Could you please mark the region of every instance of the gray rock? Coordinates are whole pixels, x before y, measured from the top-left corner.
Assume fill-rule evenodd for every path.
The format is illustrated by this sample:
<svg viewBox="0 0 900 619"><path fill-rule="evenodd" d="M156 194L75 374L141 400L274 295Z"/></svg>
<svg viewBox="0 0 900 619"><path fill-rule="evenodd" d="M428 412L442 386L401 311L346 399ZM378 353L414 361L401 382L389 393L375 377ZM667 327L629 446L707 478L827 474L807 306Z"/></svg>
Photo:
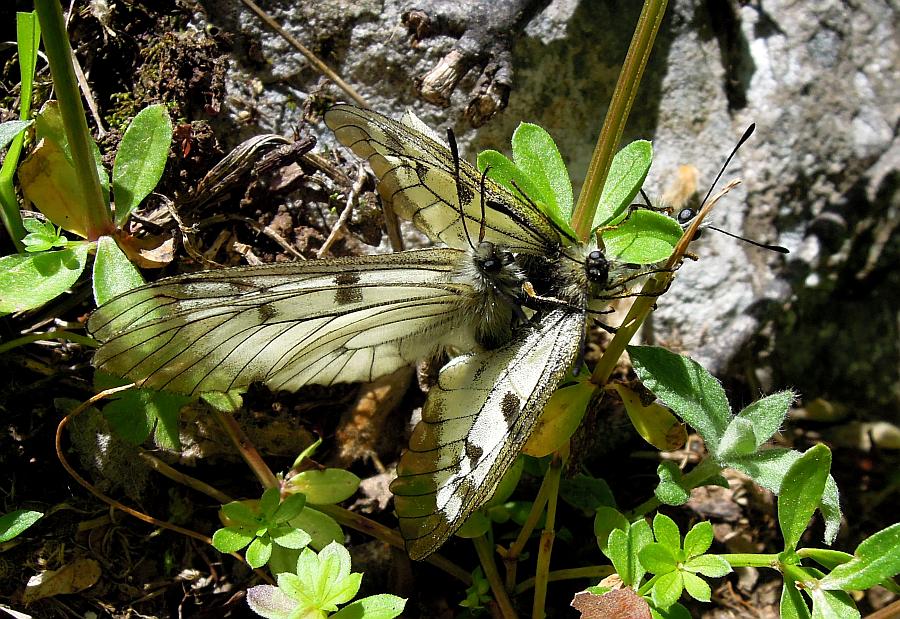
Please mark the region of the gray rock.
<svg viewBox="0 0 900 619"><path fill-rule="evenodd" d="M714 213L715 223L732 231L791 249L785 258L709 232L694 245L702 260L686 264L654 315L652 339L692 356L720 375L750 376L751 389L766 391L793 386L806 398L823 397L857 405L863 417L900 411L900 338L898 334L898 173L900 154L897 131L900 108L897 8L890 3L862 0L852 8L836 0L813 3L766 0L745 3L672 0L624 139L652 138L656 156L646 187L651 196L660 194L671 181L679 164L696 164L705 190L746 125L757 123L756 135L743 147L724 177L743 177L743 185L729 195ZM554 0L531 22L513 48L514 84L507 109L476 132L459 120L478 72L465 76L445 109L417 100L412 79L428 71L456 42L448 36L426 39L414 48L400 20L401 12L428 2L277 1L267 2L267 10L287 29L318 53L380 111L398 117L408 106L435 129L453 125L464 153L493 147L508 152L509 137L520 120L539 123L554 135L577 183L582 179L641 5L630 2ZM254 110L255 125L242 124L245 130L286 131L298 121L300 104L322 82L305 60L234 0L208 2L212 22L227 21L248 50L257 47L266 65L236 62L231 86L233 114Z"/></svg>

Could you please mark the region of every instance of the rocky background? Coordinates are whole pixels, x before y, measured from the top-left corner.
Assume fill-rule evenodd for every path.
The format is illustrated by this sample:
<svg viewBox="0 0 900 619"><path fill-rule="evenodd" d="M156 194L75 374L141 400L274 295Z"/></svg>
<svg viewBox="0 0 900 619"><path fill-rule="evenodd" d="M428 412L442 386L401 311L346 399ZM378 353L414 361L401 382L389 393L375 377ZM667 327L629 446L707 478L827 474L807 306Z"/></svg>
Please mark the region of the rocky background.
<svg viewBox="0 0 900 619"><path fill-rule="evenodd" d="M757 134L740 151L725 177L742 177L745 183L719 206L714 223L731 231L791 249L789 256L766 252L710 232L695 247L702 260L686 266L655 314L648 338L697 358L719 375L738 377L756 394L789 386L799 390L803 403L864 418L896 416L900 410L900 322L898 204L900 84L896 7L876 0L816 2L672 0L624 139L647 138L654 142L655 160L645 189L657 197L674 181L679 164L694 164L700 171L698 192L704 193L744 128L755 121ZM538 122L556 138L576 184L582 179L641 6L638 2L591 1L509 2L516 14L497 17L495 3L428 1L283 1L266 2L265 9L286 29L323 59L381 112L397 116L409 107L438 130L452 125L468 156L487 147L508 151L509 138L519 121ZM306 60L236 0L205 2L208 20L233 34L236 54L230 66L227 110L248 134L259 129L289 132L308 93L322 89L344 99ZM452 51L469 56L476 65L464 75L444 107L421 100L415 83ZM486 80L502 96L508 90L508 105L479 128L473 128L464 113L477 92L484 93ZM411 10L421 10L432 22L412 35L402 19Z"/></svg>

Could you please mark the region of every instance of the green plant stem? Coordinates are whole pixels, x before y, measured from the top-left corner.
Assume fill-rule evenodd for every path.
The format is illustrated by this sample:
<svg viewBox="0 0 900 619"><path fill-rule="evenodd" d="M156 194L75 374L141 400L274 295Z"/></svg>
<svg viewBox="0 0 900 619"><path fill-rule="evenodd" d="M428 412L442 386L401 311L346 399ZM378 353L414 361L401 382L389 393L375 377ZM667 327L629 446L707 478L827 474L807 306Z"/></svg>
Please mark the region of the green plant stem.
<svg viewBox="0 0 900 619"><path fill-rule="evenodd" d="M51 331L53 332L34 333L28 334L1 344L0 345L0 354L4 353L12 349L37 341L47 341L56 340L71 341L85 346L94 348L100 345L97 341L90 337L65 331Z"/></svg>
<svg viewBox="0 0 900 619"><path fill-rule="evenodd" d="M733 567L751 567L779 569L779 560L777 554L759 554L737 553L725 554L718 555L726 560Z"/></svg>
<svg viewBox="0 0 900 619"><path fill-rule="evenodd" d="M667 5L667 0L645 0L644 4L609 106L573 215L573 226L580 239L586 241L591 231L593 219L615 152L620 141L635 97Z"/></svg>
<svg viewBox="0 0 900 619"><path fill-rule="evenodd" d="M494 594L494 598L500 608L502 616L506 619L517 619L518 615L513 607L506 588L500 577L494 557L491 543L486 534L472 539L482 567L482 568Z"/></svg>
<svg viewBox="0 0 900 619"><path fill-rule="evenodd" d="M544 529L541 534L535 576L535 591L532 612L532 619L543 619L545 612L547 589L550 571L549 567L553 544L555 537L555 519L559 487L564 458L558 451L552 459L546 475L546 481L548 486L547 495L547 511Z"/></svg>
<svg viewBox="0 0 900 619"><path fill-rule="evenodd" d="M219 410L211 406L212 412L218 423L222 426L242 457L257 477L265 489L280 487L279 481L273 473L232 415Z"/></svg>
<svg viewBox="0 0 900 619"><path fill-rule="evenodd" d="M710 479L721 472L721 467L713 460L708 458L702 461L689 472L683 476L681 484L683 488L691 490L703 484ZM660 506L661 502L654 496L643 503L625 515L629 522L633 522Z"/></svg>
<svg viewBox="0 0 900 619"><path fill-rule="evenodd" d="M546 504L549 490L548 477L545 475L531 509L515 541L503 555L506 572L506 587L511 591L515 586L518 560L523 550L539 520Z"/></svg>
<svg viewBox="0 0 900 619"><path fill-rule="evenodd" d="M103 196L91 146L91 139L72 61L72 52L67 35L60 0L35 0L34 5L39 18L47 57L49 61L54 86L59 104L59 108L72 158L72 162L80 185L84 219L83 224L88 240L96 240L101 236L112 233L114 229L110 210Z"/></svg>
<svg viewBox="0 0 900 619"><path fill-rule="evenodd" d="M315 509L330 516L340 524L373 537L389 545L405 551L405 544L399 532L357 513L335 505L310 505ZM439 554L432 554L424 560L452 576L467 586L472 585L472 579L468 572Z"/></svg>
<svg viewBox="0 0 900 619"><path fill-rule="evenodd" d="M16 13L17 33L17 47L19 56L20 80L19 119L28 121L31 117L31 102L33 87L33 78L40 39L40 28L35 13ZM18 252L24 251L22 240L26 235L13 182L14 175L25 139L24 131L12 141L8 148L0 170L0 217Z"/></svg>
<svg viewBox="0 0 900 619"><path fill-rule="evenodd" d="M549 572L548 579L549 582L587 578L590 579L601 579L611 575L616 571L611 565L603 565L601 566L592 566L557 570ZM535 585L535 578L530 578L525 580L516 587L514 591L514 595L519 595L527 591Z"/></svg>

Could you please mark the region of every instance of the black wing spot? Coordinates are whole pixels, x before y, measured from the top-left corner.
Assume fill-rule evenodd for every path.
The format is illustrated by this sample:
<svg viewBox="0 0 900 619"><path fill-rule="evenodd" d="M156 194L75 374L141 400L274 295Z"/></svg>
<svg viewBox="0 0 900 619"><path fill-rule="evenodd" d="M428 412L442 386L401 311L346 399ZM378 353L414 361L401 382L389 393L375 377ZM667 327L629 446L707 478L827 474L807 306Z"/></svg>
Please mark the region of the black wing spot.
<svg viewBox="0 0 900 619"><path fill-rule="evenodd" d="M470 469L474 470L480 461L485 451L480 447L472 443L467 441L465 448L466 455L469 461Z"/></svg>
<svg viewBox="0 0 900 619"><path fill-rule="evenodd" d="M501 404L501 411L507 424L509 425L517 418L521 411L521 402L518 396L511 392L507 392L503 397Z"/></svg>
<svg viewBox="0 0 900 619"><path fill-rule="evenodd" d="M339 306L361 302L363 298L361 289L354 286L360 282L359 274L351 271L339 274L335 276L334 281L337 287L335 290L335 304Z"/></svg>

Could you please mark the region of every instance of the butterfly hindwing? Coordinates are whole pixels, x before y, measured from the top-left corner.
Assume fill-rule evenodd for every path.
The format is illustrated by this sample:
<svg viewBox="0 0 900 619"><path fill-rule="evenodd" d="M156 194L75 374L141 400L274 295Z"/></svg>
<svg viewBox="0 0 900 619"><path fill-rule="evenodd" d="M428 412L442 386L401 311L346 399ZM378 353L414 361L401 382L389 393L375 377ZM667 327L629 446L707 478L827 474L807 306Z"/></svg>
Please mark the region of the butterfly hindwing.
<svg viewBox="0 0 900 619"><path fill-rule="evenodd" d="M369 381L415 362L449 344L471 350L466 301L472 298L471 286L452 278L466 252L445 248L381 255L217 270L169 278L129 291L105 304L90 317L89 330L103 344L93 360L97 368L135 381L142 386L189 394L242 387L261 380L273 389L294 390L306 384Z"/></svg>
<svg viewBox="0 0 900 619"><path fill-rule="evenodd" d="M379 179L379 191L384 199L391 203L398 216L411 221L434 241L462 249L468 247L472 239L477 239L484 224L484 240L498 244L512 252L541 255L555 251L561 243L560 232L541 211L489 178L485 180L482 200L482 174L468 162L460 159L458 179L452 154L446 145L412 127L371 111L340 104L331 107L325 115L325 121L339 140L368 162ZM461 217L460 202L465 218Z"/></svg>
<svg viewBox="0 0 900 619"><path fill-rule="evenodd" d="M430 391L419 422L398 467L398 477L391 486L400 523L410 556L415 559L429 555L453 534L473 512L489 500L501 478L512 464L535 427L535 423L555 387L579 352L585 322L583 314L565 308L548 312L535 326L522 328L515 339L497 350L466 355L454 359L441 371L437 385Z"/></svg>

